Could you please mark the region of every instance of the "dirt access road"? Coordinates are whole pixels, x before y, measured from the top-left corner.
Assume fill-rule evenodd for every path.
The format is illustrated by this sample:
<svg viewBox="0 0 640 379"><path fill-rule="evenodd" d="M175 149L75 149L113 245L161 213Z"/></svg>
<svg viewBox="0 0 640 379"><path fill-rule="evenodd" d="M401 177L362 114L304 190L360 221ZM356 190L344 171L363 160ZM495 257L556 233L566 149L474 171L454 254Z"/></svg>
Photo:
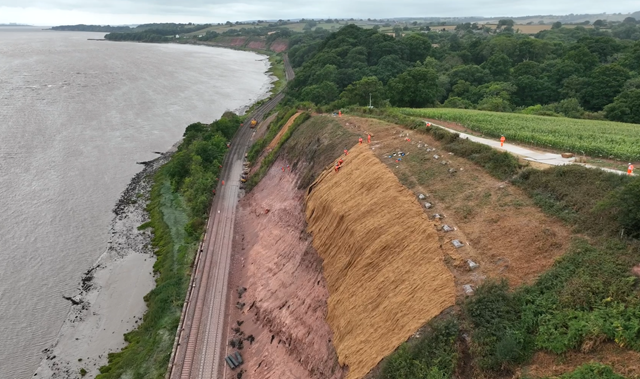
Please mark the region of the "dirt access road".
<svg viewBox="0 0 640 379"><path fill-rule="evenodd" d="M555 166L573 164L578 164L575 162L575 158L564 158L559 154L539 151L511 144L507 140L502 148L499 141L486 138L480 137L465 133L431 122L432 125L439 127L453 133L458 133L460 137L466 139L492 147L492 148L509 152L528 161L542 164ZM626 172L607 168L584 164L579 164L587 168L595 168L621 175L626 174Z"/></svg>
<svg viewBox="0 0 640 379"><path fill-rule="evenodd" d="M210 212L204 239L196 258L191 284L183 312L183 320L178 331L178 343L174 348L168 375L171 379L218 378L223 360L221 352L223 346L225 306L234 223L244 156L249 146L252 131L247 123L240 130L233 140L221 172L220 180ZM259 108L248 120L254 118L259 121L280 102L284 95L279 94Z"/></svg>

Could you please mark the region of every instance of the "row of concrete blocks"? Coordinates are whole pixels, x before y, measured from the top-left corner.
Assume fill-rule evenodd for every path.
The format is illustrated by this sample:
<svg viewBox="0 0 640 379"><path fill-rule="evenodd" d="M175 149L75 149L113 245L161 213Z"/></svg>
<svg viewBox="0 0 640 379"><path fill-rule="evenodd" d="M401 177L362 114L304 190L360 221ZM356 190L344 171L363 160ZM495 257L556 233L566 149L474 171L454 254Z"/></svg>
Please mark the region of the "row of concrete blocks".
<svg viewBox="0 0 640 379"><path fill-rule="evenodd" d="M242 364L243 362L242 358L239 352L235 350L235 352L225 357L225 360L228 365L232 370L236 368Z"/></svg>

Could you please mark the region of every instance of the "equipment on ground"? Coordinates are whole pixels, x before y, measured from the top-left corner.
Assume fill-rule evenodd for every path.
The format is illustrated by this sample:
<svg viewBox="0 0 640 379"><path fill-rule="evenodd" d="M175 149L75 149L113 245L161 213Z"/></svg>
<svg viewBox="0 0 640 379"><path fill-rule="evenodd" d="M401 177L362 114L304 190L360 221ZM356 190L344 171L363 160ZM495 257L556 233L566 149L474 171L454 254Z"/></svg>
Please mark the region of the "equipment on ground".
<svg viewBox="0 0 640 379"><path fill-rule="evenodd" d="M250 128L255 128L257 124L257 120L253 119L252 119L250 124Z"/></svg>

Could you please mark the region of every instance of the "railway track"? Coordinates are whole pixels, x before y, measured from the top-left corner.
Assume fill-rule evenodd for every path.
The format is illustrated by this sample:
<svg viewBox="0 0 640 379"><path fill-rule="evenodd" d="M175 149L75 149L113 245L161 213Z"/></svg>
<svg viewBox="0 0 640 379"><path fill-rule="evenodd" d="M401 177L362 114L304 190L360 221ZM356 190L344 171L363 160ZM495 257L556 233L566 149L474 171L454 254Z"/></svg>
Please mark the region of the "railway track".
<svg viewBox="0 0 640 379"><path fill-rule="evenodd" d="M231 147L224 161L215 197L210 210L206 232L195 259L192 277L182 313L166 377L168 379L217 379L223 368L222 352L225 345L225 322L224 318L226 307L227 289L235 215L239 191L239 184L244 156L249 147L252 130L247 122L241 128L231 142ZM284 94L280 92L254 110L246 120L256 119L259 123L284 98ZM293 75L293 71L286 59L285 64Z"/></svg>
<svg viewBox="0 0 640 379"><path fill-rule="evenodd" d="M285 69L285 75L286 79L288 82L294 79L295 78L295 74L291 66L288 58L288 54L284 53L283 58Z"/></svg>

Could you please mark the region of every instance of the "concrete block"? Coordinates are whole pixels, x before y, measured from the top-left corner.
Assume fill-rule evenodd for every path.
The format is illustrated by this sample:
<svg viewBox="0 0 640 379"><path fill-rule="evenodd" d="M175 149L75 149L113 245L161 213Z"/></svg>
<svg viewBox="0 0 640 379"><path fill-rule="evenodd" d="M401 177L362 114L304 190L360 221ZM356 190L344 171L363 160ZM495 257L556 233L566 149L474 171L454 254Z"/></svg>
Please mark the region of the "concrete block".
<svg viewBox="0 0 640 379"><path fill-rule="evenodd" d="M472 295L474 291L473 290L472 286L469 284L465 284L464 286L463 284L463 289L466 295Z"/></svg>
<svg viewBox="0 0 640 379"><path fill-rule="evenodd" d="M467 262L469 266L470 269L473 270L479 267L479 264L476 263L469 259L468 261L467 259Z"/></svg>
<svg viewBox="0 0 640 379"><path fill-rule="evenodd" d="M453 240L452 243L455 246L453 247L459 248L464 247L464 245L461 241L457 240Z"/></svg>
<svg viewBox="0 0 640 379"><path fill-rule="evenodd" d="M426 209L430 209L434 206L431 203L427 202L425 202L424 205Z"/></svg>
<svg viewBox="0 0 640 379"><path fill-rule="evenodd" d="M454 228L450 227L451 226L445 224L444 226L443 224L443 231L446 232L450 232L455 230Z"/></svg>

